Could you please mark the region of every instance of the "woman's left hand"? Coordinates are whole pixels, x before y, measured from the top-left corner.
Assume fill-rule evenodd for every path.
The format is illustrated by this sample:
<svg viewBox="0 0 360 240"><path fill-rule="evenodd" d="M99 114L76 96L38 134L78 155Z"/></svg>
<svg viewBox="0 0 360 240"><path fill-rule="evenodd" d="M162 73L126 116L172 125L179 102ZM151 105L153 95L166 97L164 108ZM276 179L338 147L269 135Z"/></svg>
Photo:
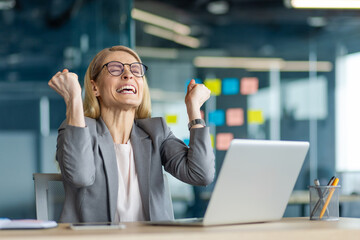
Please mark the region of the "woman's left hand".
<svg viewBox="0 0 360 240"><path fill-rule="evenodd" d="M187 88L187 93L185 97L185 103L186 105L189 118L190 121L199 118L201 118L200 108L206 100L208 100L210 96L211 91L203 84L196 84L194 79L192 79L189 84Z"/></svg>

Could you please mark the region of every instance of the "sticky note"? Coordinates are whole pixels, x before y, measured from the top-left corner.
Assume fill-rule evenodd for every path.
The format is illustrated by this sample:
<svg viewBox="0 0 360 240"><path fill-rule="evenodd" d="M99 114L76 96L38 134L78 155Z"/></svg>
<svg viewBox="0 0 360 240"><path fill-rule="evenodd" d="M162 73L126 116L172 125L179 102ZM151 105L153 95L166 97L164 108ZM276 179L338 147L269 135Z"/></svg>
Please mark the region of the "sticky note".
<svg viewBox="0 0 360 240"><path fill-rule="evenodd" d="M218 133L216 137L216 149L219 150L227 150L230 146L231 141L234 137L232 133Z"/></svg>
<svg viewBox="0 0 360 240"><path fill-rule="evenodd" d="M212 124L216 126L220 126L224 125L225 121L225 112L222 110L214 110L216 111L209 112L209 124Z"/></svg>
<svg viewBox="0 0 360 240"><path fill-rule="evenodd" d="M258 78L254 77L245 77L241 79L240 88L240 93L243 95L247 95L256 93L258 90L259 85L259 81Z"/></svg>
<svg viewBox="0 0 360 240"><path fill-rule="evenodd" d="M224 78L222 81L222 94L225 95L234 95L239 93L239 79L235 78Z"/></svg>
<svg viewBox="0 0 360 240"><path fill-rule="evenodd" d="M230 108L226 110L226 124L229 126L240 126L244 124L244 110L241 108Z"/></svg>
<svg viewBox="0 0 360 240"><path fill-rule="evenodd" d="M211 91L211 95L216 96L220 95L221 93L221 80L219 79L206 79L204 82L205 86Z"/></svg>
<svg viewBox="0 0 360 240"><path fill-rule="evenodd" d="M264 122L263 114L261 110L248 110L247 113L247 119L249 124L263 124Z"/></svg>
<svg viewBox="0 0 360 240"><path fill-rule="evenodd" d="M189 84L192 79L188 79L185 84L185 93L187 93L187 88ZM196 84L202 84L202 83L201 79L197 78L194 78Z"/></svg>
<svg viewBox="0 0 360 240"><path fill-rule="evenodd" d="M168 124L176 124L177 122L177 115L165 115L165 119Z"/></svg>
<svg viewBox="0 0 360 240"><path fill-rule="evenodd" d="M187 138L188 139L183 139L183 142L188 146L189 145L189 141L191 141Z"/></svg>
<svg viewBox="0 0 360 240"><path fill-rule="evenodd" d="M210 135L211 145L213 149L214 147L214 136L215 135L211 134Z"/></svg>

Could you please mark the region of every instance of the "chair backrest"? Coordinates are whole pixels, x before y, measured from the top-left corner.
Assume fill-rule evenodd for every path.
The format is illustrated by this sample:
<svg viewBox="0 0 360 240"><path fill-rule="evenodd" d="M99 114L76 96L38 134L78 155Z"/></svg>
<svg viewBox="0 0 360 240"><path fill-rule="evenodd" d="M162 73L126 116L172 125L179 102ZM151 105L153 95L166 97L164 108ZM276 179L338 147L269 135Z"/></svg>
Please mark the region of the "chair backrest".
<svg viewBox="0 0 360 240"><path fill-rule="evenodd" d="M62 209L65 196L64 190L62 182L62 178L61 174L49 173L34 173L33 178L35 186L36 212L37 220L53 220L57 221L59 220ZM171 199L171 194L168 181L166 174L163 174L165 186L170 198ZM171 200L171 208L173 209L172 202Z"/></svg>
<svg viewBox="0 0 360 240"><path fill-rule="evenodd" d="M35 188L36 210L36 215L38 220L53 220L57 221L59 220L62 209L65 196L64 190L62 182L62 178L61 174L51 173L52 174L44 173L34 173L33 177Z"/></svg>
<svg viewBox="0 0 360 240"><path fill-rule="evenodd" d="M174 210L172 202L172 198L170 189L169 184L169 182L166 174L164 173L163 175L165 187L165 189L168 193L168 195L171 201L170 200L171 208L171 210L172 208L174 212Z"/></svg>

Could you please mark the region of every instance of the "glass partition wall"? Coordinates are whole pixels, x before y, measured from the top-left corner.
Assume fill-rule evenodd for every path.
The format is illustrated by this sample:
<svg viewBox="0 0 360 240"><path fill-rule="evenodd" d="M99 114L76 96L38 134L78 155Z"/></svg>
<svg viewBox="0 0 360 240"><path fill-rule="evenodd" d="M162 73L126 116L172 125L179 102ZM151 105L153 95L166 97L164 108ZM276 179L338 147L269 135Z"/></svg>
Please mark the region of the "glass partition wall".
<svg viewBox="0 0 360 240"><path fill-rule="evenodd" d="M176 135L187 142L185 108L181 106L181 100L185 95L186 85L192 77L212 90L212 96L203 107L203 116L210 128L214 151L216 155L216 167L218 172L230 143L233 138L309 141L311 146L294 189L300 193L304 193L315 179L319 179L322 184L326 184L333 175L342 176L344 183L352 189L346 192L354 192L359 181L356 173L351 173L350 178L345 176L349 170L355 170L352 164L346 171L337 166L345 159L338 154L347 154L344 143L338 145L340 130L350 123L339 125L338 118L346 119L356 125L355 116L338 112L345 109L358 116L357 110L347 108L349 103L339 102L336 92L343 79L344 75L338 73L339 57L347 55L340 51L345 44L347 54L360 51L359 46L355 42L357 35L356 27L360 22L357 11L325 10L302 10L288 9L273 5L267 7L259 5L250 9L245 3L235 10L222 15L211 14L208 10L195 6L179 8L179 4L167 4L163 1L157 1L154 6L150 6L143 1L137 0L134 8L186 24L191 28L190 36L200 40L200 46L188 46L174 37L178 33L172 28L172 38L154 30L156 23L135 18L136 30L136 48L146 61L151 69L153 62L157 73L149 73L149 83L151 88L158 89L160 81L162 88L171 89L172 96L177 96L178 102L171 107L169 103L173 98L167 95L154 101L153 116L164 116ZM174 188L184 189L184 196L179 190L173 195L174 201L185 202L178 210L178 216L202 216L214 184L205 188L185 186L175 181L171 183ZM289 205L284 216L299 216L308 214L305 205ZM346 129L356 137L356 127ZM358 85L351 85L350 89L355 93ZM351 216L351 211L344 210L343 215ZM188 65L188 71L184 72L183 64ZM347 98L352 104L356 104L356 100ZM157 68L158 62L162 62L162 69ZM250 16L256 12L259 19ZM356 142L352 138L351 143L356 147ZM344 204L343 209L349 208ZM161 12L161 8L168 11Z"/></svg>

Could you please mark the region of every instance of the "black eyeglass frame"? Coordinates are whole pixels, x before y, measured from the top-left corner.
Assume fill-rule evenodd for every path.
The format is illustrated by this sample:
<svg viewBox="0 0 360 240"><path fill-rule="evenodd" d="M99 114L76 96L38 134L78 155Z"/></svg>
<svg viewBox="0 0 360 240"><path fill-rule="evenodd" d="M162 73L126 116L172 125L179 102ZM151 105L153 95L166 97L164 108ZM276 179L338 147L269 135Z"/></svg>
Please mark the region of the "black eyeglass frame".
<svg viewBox="0 0 360 240"><path fill-rule="evenodd" d="M119 76L124 73L125 65L129 65L130 69L130 71L134 76L139 77L143 77L148 69L148 67L144 64L140 62L136 62L128 64L129 63L125 63L125 64L121 62L117 61L111 61L107 63L102 66L102 70L106 65L106 67L109 73L113 76ZM110 72L108 68L108 64L113 63L113 62L118 63L122 65L123 65L123 70L119 75L115 75ZM142 65L142 68L143 66L145 70L144 70L142 75L137 75L132 71L132 67L130 67L134 64L138 64Z"/></svg>

